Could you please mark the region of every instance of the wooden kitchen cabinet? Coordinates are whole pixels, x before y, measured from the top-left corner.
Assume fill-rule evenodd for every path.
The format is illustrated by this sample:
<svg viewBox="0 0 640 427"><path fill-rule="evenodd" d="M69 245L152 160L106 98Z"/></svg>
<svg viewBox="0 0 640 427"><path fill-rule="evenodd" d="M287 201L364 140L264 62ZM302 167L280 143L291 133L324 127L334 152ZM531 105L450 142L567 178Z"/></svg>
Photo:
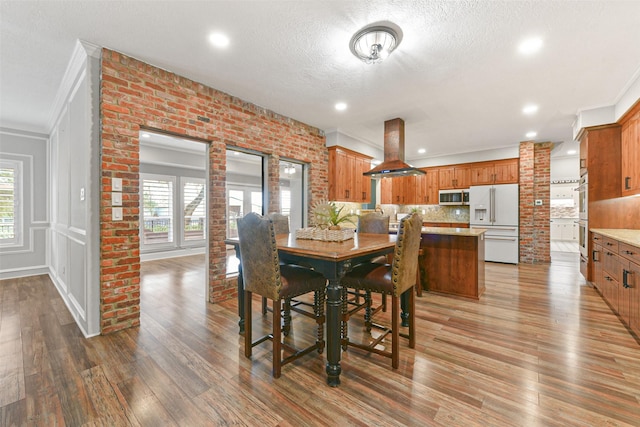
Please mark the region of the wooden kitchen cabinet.
<svg viewBox="0 0 640 427"><path fill-rule="evenodd" d="M502 160L472 163L470 167L470 185L484 185L499 184L518 183L519 177L519 159L515 158L513 159L506 159Z"/></svg>
<svg viewBox="0 0 640 427"><path fill-rule="evenodd" d="M640 194L640 103L630 113L628 118L624 119L621 132L621 191L622 196Z"/></svg>
<svg viewBox="0 0 640 427"><path fill-rule="evenodd" d="M380 189L381 197L380 204L394 204L393 195L393 182L394 178L380 178Z"/></svg>
<svg viewBox="0 0 640 427"><path fill-rule="evenodd" d="M438 171L439 177L439 189L461 189L468 188L471 184L471 167L467 164L463 164L459 165L455 165L444 167L440 167Z"/></svg>
<svg viewBox="0 0 640 427"><path fill-rule="evenodd" d="M588 203L619 197L621 193L621 181L619 172L621 163L621 125L609 125L585 129L581 134L581 151L580 155L581 171L583 171L582 165L586 166L584 173L588 172Z"/></svg>
<svg viewBox="0 0 640 427"><path fill-rule="evenodd" d="M439 172L438 168L424 168L426 169L421 169L427 173L420 177L419 184L420 185L419 192L419 204L429 204L434 205L439 204Z"/></svg>
<svg viewBox="0 0 640 427"><path fill-rule="evenodd" d="M369 203L371 200L370 188L371 190L371 178L364 176L363 173L371 169L370 164L372 158L338 146L329 147L329 200L334 201L364 203Z"/></svg>

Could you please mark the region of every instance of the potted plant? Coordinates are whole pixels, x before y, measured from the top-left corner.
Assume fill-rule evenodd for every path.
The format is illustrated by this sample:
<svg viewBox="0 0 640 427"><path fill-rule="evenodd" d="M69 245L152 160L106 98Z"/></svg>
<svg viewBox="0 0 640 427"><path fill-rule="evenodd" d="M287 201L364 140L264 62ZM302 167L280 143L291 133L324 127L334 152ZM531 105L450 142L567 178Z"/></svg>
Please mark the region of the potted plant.
<svg viewBox="0 0 640 427"><path fill-rule="evenodd" d="M346 213L343 214L344 206L338 208L334 202L329 202L325 200L321 200L314 205L312 211L316 226L322 228L326 228L330 230L341 230L341 224L348 222L348 223L355 224L352 219L354 215Z"/></svg>

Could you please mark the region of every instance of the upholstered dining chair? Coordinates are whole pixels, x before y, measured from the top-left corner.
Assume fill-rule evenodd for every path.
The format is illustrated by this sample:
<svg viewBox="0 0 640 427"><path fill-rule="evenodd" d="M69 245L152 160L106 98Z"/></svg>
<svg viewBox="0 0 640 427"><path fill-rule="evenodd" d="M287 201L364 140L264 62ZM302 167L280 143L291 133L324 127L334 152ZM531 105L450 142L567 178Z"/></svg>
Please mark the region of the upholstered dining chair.
<svg viewBox="0 0 640 427"><path fill-rule="evenodd" d="M289 217L285 215L281 214L277 212L273 212L267 215L273 221L275 233L276 235L281 234L287 234L290 232L289 221ZM263 297L262 300L262 313L266 314L268 310L267 298ZM285 327L285 333L288 333L288 328Z"/></svg>
<svg viewBox="0 0 640 427"><path fill-rule="evenodd" d="M239 246L243 265L245 327L245 356L251 358L253 347L267 340L271 340L273 348L273 378L280 378L281 367L315 350L322 354L324 347L324 305L326 280L323 275L310 269L294 265L280 264L276 242L275 226L272 220L252 212L238 220ZM314 315L317 326L316 343L300 350L282 342L281 305L282 300L302 295L314 291ZM252 336L252 296L253 292L272 301L272 333L253 341Z"/></svg>
<svg viewBox="0 0 640 427"><path fill-rule="evenodd" d="M365 311L365 322L368 331L372 326L383 330L379 337L368 343L351 342L347 336L344 345L351 346L382 355L392 358L392 366L395 370L399 366L400 306L401 295L408 290L409 333L405 336L409 339L409 348L415 348L415 296L413 290L416 283L416 276L421 237L422 219L419 214L413 213L401 220L391 264L362 263L356 266L342 278L343 286L367 292L373 292L391 296L391 328L371 324L371 319ZM378 346L388 334L391 334L391 352Z"/></svg>
<svg viewBox="0 0 640 427"><path fill-rule="evenodd" d="M358 233L389 234L389 227L390 217L377 212L371 212L358 217L357 227L356 229ZM363 292L343 287L343 312L348 317L354 314L360 310L366 307L366 301L371 299L371 292ZM371 316L381 310L386 312L386 299L383 295L380 306L373 309L369 306ZM383 255L373 258L368 262L383 264L387 264L387 257ZM346 328L343 328L344 334L347 334Z"/></svg>

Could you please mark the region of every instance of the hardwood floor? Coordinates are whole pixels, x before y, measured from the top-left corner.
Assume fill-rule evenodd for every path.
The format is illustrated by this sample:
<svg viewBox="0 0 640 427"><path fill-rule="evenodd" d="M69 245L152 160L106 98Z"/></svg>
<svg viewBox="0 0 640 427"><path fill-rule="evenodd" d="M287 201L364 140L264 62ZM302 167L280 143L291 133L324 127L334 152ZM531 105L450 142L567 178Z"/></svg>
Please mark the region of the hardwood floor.
<svg viewBox="0 0 640 427"><path fill-rule="evenodd" d="M235 300L215 305L204 303L204 273L202 256L142 263L142 315L140 328L88 339L83 338L47 275L0 281L0 426L161 425L197 426L208 425L294 426L313 425L563 426L640 425L640 346L592 287L587 286L579 273L577 254L554 252L551 265L510 265L486 263L486 291L479 302L429 294L416 299L417 348L411 350L401 341L400 368L393 371L388 359L351 350L342 355L342 385L332 389L325 384L324 357L315 353L284 367L281 379L271 379L270 343L255 348L252 360L244 358ZM291 341L313 340L313 321L294 313ZM270 316L260 317L258 299L254 301L254 329L269 329ZM352 335L364 333L352 322L349 329Z"/></svg>

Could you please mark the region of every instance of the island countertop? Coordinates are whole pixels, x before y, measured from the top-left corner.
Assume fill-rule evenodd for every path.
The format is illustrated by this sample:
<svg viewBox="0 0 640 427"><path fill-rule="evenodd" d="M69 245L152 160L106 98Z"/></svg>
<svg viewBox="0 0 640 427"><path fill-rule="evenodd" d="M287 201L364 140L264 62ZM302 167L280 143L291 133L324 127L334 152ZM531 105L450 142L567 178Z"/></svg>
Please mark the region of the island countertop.
<svg viewBox="0 0 640 427"><path fill-rule="evenodd" d="M422 234L434 234L455 236L468 237L477 237L483 235L486 231L486 229L468 228L439 227L438 227L422 227Z"/></svg>

